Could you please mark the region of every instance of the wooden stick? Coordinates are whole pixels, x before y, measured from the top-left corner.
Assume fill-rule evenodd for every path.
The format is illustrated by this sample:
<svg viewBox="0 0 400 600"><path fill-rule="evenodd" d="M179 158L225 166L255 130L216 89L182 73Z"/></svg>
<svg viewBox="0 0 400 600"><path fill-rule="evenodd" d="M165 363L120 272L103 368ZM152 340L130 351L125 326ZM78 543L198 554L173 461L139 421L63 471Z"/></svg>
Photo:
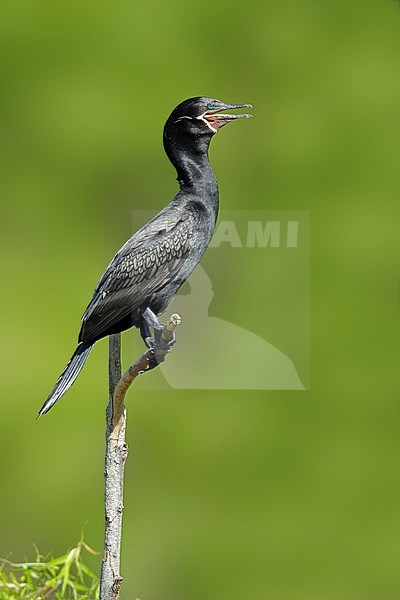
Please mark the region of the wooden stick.
<svg viewBox="0 0 400 600"><path fill-rule="evenodd" d="M109 401L106 412L107 425L106 430L105 482L105 530L104 551L101 571L100 586L100 600L118 600L122 579L120 572L120 557L122 529L124 470L128 452L128 447L125 440L126 424L126 410L124 404L124 399L129 388L138 375L164 361L166 355L171 348L159 348L155 350L149 349L121 376L121 334L110 335L109 342ZM173 314L163 329L161 339L166 344L173 339L175 329L181 323L180 315Z"/></svg>

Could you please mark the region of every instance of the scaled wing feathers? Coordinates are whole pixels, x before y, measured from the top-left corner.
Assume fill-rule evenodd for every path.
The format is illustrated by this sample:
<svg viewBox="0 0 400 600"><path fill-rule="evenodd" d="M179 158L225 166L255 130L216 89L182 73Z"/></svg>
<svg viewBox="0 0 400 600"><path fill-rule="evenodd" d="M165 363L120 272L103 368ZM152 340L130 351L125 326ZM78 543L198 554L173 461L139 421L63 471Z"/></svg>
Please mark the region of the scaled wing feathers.
<svg viewBox="0 0 400 600"><path fill-rule="evenodd" d="M97 339L118 322L134 312L153 293L174 280L182 267L183 261L193 244L196 216L192 214L184 220L172 222L163 220L161 213L151 224L151 230L147 224L145 236L140 229L121 249L113 259L96 287L93 297L83 316L81 333L79 339L84 341Z"/></svg>

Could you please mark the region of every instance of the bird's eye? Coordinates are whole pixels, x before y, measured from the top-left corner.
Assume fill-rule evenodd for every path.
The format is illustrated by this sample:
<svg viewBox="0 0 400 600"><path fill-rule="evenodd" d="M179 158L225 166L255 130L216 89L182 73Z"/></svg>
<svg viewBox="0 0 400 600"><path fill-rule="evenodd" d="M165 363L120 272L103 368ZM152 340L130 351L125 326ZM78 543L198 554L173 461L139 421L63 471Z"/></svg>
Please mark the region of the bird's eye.
<svg viewBox="0 0 400 600"><path fill-rule="evenodd" d="M214 103L209 103L207 106L208 109L211 110L215 109L216 107Z"/></svg>

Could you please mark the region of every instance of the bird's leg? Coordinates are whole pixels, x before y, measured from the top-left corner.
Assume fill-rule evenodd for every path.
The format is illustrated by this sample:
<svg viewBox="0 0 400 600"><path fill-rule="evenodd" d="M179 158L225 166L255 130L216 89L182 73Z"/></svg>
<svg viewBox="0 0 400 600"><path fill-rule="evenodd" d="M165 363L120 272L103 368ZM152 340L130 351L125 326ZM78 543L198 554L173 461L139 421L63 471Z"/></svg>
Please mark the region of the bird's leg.
<svg viewBox="0 0 400 600"><path fill-rule="evenodd" d="M157 317L151 310L150 308L146 308L142 315L144 324L146 325L148 332L150 327L153 329L154 333L153 346L159 346L161 340L161 336L163 328L164 327Z"/></svg>
<svg viewBox="0 0 400 600"><path fill-rule="evenodd" d="M153 348L155 344L154 339L151 333L150 328L148 324L144 318L142 317L140 321L140 333L143 340L145 344L149 349Z"/></svg>
<svg viewBox="0 0 400 600"><path fill-rule="evenodd" d="M143 318L148 325L148 326L153 328L155 330L162 330L164 326L163 325L159 320L157 317L150 308L146 308L144 312L142 314Z"/></svg>
<svg viewBox="0 0 400 600"><path fill-rule="evenodd" d="M142 314L142 318L140 328L141 334L147 346L153 350L155 354L157 363L165 361L165 355L173 346L176 340L175 333L172 334L172 338L166 342L162 336L164 326L153 312L148 307ZM151 337L150 328L152 328L154 332L154 338Z"/></svg>

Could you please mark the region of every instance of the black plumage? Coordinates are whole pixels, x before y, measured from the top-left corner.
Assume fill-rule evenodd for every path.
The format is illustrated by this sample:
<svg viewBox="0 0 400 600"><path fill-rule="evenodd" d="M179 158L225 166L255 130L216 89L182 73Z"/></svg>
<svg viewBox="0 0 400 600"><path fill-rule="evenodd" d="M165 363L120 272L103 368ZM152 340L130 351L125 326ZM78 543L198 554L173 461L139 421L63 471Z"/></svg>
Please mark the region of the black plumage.
<svg viewBox="0 0 400 600"><path fill-rule="evenodd" d="M196 97L182 102L171 114L164 127L164 148L178 175L180 190L172 201L151 220L133 235L113 258L96 287L92 299L83 315L78 347L39 412L39 416L47 412L73 383L84 365L93 345L98 339L134 326L139 327L143 338L147 340L148 330L147 314L160 315L166 310L179 288L186 280L199 262L211 239L218 213L218 185L208 158L208 148L213 135L226 123L240 117L248 117L252 115L221 113L221 111L251 106L247 104L227 104L207 97Z"/></svg>

